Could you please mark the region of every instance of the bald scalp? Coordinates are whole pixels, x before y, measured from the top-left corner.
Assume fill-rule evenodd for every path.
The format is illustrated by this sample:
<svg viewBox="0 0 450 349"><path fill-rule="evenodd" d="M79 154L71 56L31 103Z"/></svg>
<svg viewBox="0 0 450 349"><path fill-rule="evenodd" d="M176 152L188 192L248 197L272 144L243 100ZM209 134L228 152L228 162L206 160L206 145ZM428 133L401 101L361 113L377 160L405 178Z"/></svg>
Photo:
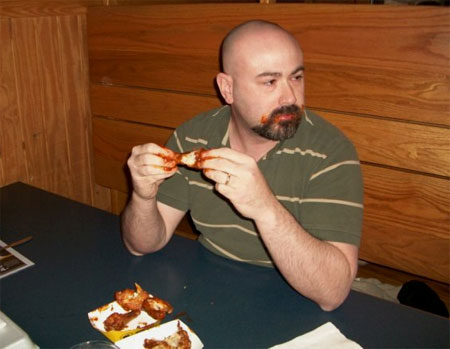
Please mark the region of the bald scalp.
<svg viewBox="0 0 450 349"><path fill-rule="evenodd" d="M284 34L292 40L296 41L293 35L277 24L272 22L261 20L249 20L251 21L244 22L232 29L226 36L222 43L221 52L221 60L223 72L229 74L233 65L233 58L235 55L236 47L239 42L252 35L260 33L262 35L268 32Z"/></svg>

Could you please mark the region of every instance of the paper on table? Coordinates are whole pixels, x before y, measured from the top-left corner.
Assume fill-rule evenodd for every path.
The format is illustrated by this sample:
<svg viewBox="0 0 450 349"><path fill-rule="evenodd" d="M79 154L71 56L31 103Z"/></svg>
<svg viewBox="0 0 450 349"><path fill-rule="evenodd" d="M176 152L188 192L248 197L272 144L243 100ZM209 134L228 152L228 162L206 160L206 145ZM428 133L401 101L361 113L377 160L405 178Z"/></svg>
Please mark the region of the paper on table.
<svg viewBox="0 0 450 349"><path fill-rule="evenodd" d="M355 342L347 338L330 322L329 322L305 334L295 338L285 343L274 346L270 349L304 348L313 349L333 348L336 349L362 349L362 347Z"/></svg>
<svg viewBox="0 0 450 349"><path fill-rule="evenodd" d="M178 329L178 323L188 334L191 344L191 349L202 349L204 346L202 342L196 334L185 324L180 320L173 320L169 322L164 324L125 338L115 343L119 348L123 349L127 349L142 348L145 339L164 340L168 336L174 334Z"/></svg>
<svg viewBox="0 0 450 349"><path fill-rule="evenodd" d="M0 279L30 266L34 265L34 263L11 247L0 251ZM8 245L0 239L0 248Z"/></svg>

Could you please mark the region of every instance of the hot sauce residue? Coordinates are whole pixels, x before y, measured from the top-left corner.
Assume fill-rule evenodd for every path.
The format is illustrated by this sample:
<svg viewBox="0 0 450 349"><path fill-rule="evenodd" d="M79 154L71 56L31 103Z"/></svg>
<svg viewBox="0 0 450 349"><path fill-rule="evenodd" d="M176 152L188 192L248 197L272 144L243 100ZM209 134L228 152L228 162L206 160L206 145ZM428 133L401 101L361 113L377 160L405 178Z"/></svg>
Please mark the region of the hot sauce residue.
<svg viewBox="0 0 450 349"><path fill-rule="evenodd" d="M183 165L189 167L189 168L200 169L203 161L202 155L207 150L200 148L189 152L181 153L173 152L172 151L173 155L159 154L157 155L163 158L165 163L174 163L175 165L171 167L169 166L163 168L168 171L172 170L174 166Z"/></svg>
<svg viewBox="0 0 450 349"><path fill-rule="evenodd" d="M271 116L263 115L262 115L260 119L260 123L264 125L271 121L275 124L286 121L290 121L296 118L296 112L288 113L283 113L277 112L279 113L272 113ZM304 114L305 105L301 105L300 108L302 114Z"/></svg>
<svg viewBox="0 0 450 349"><path fill-rule="evenodd" d="M266 124L268 121L268 117L266 115L262 115L260 121L261 124Z"/></svg>

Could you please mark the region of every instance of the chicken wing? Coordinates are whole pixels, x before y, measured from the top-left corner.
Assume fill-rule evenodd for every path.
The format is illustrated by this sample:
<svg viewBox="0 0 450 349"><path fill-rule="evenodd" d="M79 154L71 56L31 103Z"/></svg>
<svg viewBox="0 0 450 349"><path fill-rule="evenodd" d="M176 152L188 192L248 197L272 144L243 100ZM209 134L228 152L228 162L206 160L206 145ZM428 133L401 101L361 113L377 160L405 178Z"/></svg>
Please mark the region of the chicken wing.
<svg viewBox="0 0 450 349"><path fill-rule="evenodd" d="M177 325L178 329L177 332L167 337L162 340L149 339L145 339L144 344L144 348L151 349L191 349L191 342L188 334L181 326L179 321Z"/></svg>
<svg viewBox="0 0 450 349"><path fill-rule="evenodd" d="M145 300L142 305L143 309L152 317L157 320L161 320L168 314L172 313L173 309L172 305L165 301L157 297L150 297L146 299Z"/></svg>
<svg viewBox="0 0 450 349"><path fill-rule="evenodd" d="M127 313L121 314L120 314L116 312L107 317L107 318L104 322L104 327L106 331L110 331L114 330L119 331L124 329L130 321L137 317L140 313L140 310L134 311L136 310L133 310Z"/></svg>
<svg viewBox="0 0 450 349"><path fill-rule="evenodd" d="M202 156L205 151L205 149L201 148L189 152L183 153L176 153L175 160L178 166L179 165L184 165L191 168L198 169L201 167L202 159L203 161Z"/></svg>
<svg viewBox="0 0 450 349"><path fill-rule="evenodd" d="M115 299L120 306L127 311L132 310L136 311L141 310L143 302L149 297L149 293L144 290L135 282L136 291L129 289L123 289L125 290L115 292Z"/></svg>

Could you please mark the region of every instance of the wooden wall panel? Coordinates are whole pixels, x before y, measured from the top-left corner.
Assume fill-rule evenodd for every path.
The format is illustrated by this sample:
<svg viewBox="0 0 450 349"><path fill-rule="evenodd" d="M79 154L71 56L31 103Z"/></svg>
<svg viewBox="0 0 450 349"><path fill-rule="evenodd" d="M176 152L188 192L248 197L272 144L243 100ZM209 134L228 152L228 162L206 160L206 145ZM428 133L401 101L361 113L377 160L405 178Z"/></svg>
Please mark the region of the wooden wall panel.
<svg viewBox="0 0 450 349"><path fill-rule="evenodd" d="M143 89L129 88L117 86L108 86L96 84L91 84L91 106L93 114L124 120L173 128L177 127L183 122L199 113L216 107L221 105L217 97L210 96L204 96L192 94L174 93L167 91L163 91ZM179 111L183 108L183 112Z"/></svg>
<svg viewBox="0 0 450 349"><path fill-rule="evenodd" d="M365 212L360 257L368 261L448 283L450 274L450 243L448 226L450 226L450 188L448 180L444 179L367 165L362 165L365 183Z"/></svg>
<svg viewBox="0 0 450 349"><path fill-rule="evenodd" d="M69 174L76 187L70 198L83 202L90 202L95 206L103 208L109 208L109 195L97 195L93 183L93 156L91 152L91 126L89 102L88 81L88 67L87 52L85 42L85 29L86 23L85 16L65 16L58 18L59 34L61 45L61 52L65 52L61 66L62 91L64 104L66 145L69 165ZM79 86L83 88L69 88L72 86Z"/></svg>
<svg viewBox="0 0 450 349"><path fill-rule="evenodd" d="M17 89L13 68L14 60L12 46L12 36L10 19L0 18L0 55L0 155L0 183L9 183L18 180L24 180L27 176L27 171L24 151L22 146L23 138L20 115L18 110L17 97L16 93Z"/></svg>
<svg viewBox="0 0 450 349"><path fill-rule="evenodd" d="M43 99L42 92L43 87L40 79L42 76L40 69L38 58L38 43L35 31L37 29L34 20L19 18L12 21L13 49L15 60L17 87L17 98L22 121L24 136L24 148L26 156L26 164L29 175L28 180L33 184L39 187L47 190L51 190L51 182L48 176L46 175L51 168L46 145L46 136L43 111Z"/></svg>
<svg viewBox="0 0 450 349"><path fill-rule="evenodd" d="M192 92L215 95L214 78L219 66L218 53L221 40L230 28L244 20L251 18L273 19L295 34L305 51L307 105L312 107L439 124L449 125L450 92L448 68L450 31L448 25L450 9L381 7L360 5L350 6L326 5L278 4L267 6L247 4L237 12L234 5L221 4L218 11L216 5L141 6L137 12L131 7L109 7L106 15L102 8L89 10L88 20L97 25L89 26L91 77L93 82ZM205 22L202 18L209 18L215 25Z"/></svg>
<svg viewBox="0 0 450 349"><path fill-rule="evenodd" d="M63 196L107 210L111 207L110 190L97 186L94 182L90 134L90 116L88 86L88 64L85 38L86 28L86 18L84 14L74 14L64 16L0 17L0 55L1 59L0 116L0 186L17 181L21 181Z"/></svg>
<svg viewBox="0 0 450 349"><path fill-rule="evenodd" d="M20 18L41 17L58 16L82 14L86 12L86 6L102 5L102 0L1 0L0 5L0 16Z"/></svg>
<svg viewBox="0 0 450 349"><path fill-rule="evenodd" d="M352 140L358 151L359 156L362 161L380 165L442 176L450 177L450 128L414 123L407 123L389 119L375 118L358 115L352 115L322 111L317 112L339 128Z"/></svg>

